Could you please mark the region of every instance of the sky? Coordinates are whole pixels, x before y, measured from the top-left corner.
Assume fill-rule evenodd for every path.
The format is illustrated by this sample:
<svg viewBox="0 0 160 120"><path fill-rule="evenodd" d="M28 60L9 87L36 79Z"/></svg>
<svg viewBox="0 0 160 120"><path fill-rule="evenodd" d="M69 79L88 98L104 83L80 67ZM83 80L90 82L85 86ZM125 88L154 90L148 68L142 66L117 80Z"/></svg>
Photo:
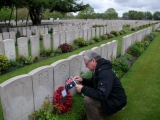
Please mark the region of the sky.
<svg viewBox="0 0 160 120"><path fill-rule="evenodd" d="M90 4L91 7L95 9L93 10L97 13L103 13L109 8L114 8L116 12L117 12L119 17L123 17L122 16L124 12L128 12L130 10L140 11L144 12L148 11L152 13L152 14L157 11L160 11L160 0L78 0L82 2L84 3L82 4Z"/></svg>

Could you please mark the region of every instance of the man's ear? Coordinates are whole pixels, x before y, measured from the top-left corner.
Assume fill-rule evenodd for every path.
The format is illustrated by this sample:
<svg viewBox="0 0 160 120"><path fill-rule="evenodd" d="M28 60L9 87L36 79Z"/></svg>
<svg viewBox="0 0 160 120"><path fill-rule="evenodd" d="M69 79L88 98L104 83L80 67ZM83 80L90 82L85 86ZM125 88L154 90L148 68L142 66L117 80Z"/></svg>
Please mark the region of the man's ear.
<svg viewBox="0 0 160 120"><path fill-rule="evenodd" d="M97 62L96 59L93 58L93 60L92 58L93 62Z"/></svg>

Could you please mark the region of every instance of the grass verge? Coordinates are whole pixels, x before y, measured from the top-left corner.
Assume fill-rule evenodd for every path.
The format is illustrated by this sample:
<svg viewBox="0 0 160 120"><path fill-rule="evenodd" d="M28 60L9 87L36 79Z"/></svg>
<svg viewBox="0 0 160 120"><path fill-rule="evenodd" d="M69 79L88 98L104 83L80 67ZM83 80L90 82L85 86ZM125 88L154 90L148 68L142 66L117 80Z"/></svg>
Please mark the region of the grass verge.
<svg viewBox="0 0 160 120"><path fill-rule="evenodd" d="M160 85L160 75L159 77L160 66L159 62L160 60L160 56L158 51L160 51L160 42L159 37L160 39L160 33L156 33L156 37L151 43L149 46L140 57L134 64L130 70L124 75L121 81L125 89L126 93L128 97L128 102L124 110L122 110L119 112L106 118L106 120L160 120L160 113L159 115L160 107L160 103L159 105L160 97L160 89L159 91Z"/></svg>

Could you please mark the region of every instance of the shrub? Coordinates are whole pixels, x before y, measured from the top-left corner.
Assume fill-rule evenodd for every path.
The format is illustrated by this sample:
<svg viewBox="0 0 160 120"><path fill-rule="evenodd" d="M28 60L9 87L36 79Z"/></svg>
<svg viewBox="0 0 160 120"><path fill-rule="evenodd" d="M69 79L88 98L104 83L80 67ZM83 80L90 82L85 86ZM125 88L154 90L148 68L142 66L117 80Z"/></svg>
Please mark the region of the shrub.
<svg viewBox="0 0 160 120"><path fill-rule="evenodd" d="M131 28L131 31L136 31L136 29L135 28Z"/></svg>
<svg viewBox="0 0 160 120"><path fill-rule="evenodd" d="M133 45L132 45L128 48L127 53L130 54L135 57L139 57L142 53L142 50L135 44Z"/></svg>
<svg viewBox="0 0 160 120"><path fill-rule="evenodd" d="M128 55L127 53L122 56L122 57L126 58L128 60L132 60L133 58L133 56L129 54Z"/></svg>
<svg viewBox="0 0 160 120"><path fill-rule="evenodd" d="M148 35L147 34L147 38L148 36L151 42L155 37L155 34L151 33Z"/></svg>
<svg viewBox="0 0 160 120"><path fill-rule="evenodd" d="M47 49L43 49L42 51L41 49L40 55L42 55L43 57L52 56L50 55L54 53L53 50L48 49L47 51Z"/></svg>
<svg viewBox="0 0 160 120"><path fill-rule="evenodd" d="M94 44L96 42L93 40L88 40L89 45Z"/></svg>
<svg viewBox="0 0 160 120"><path fill-rule="evenodd" d="M34 57L30 56L26 57L25 58L25 64L29 64L27 65L34 63L35 59Z"/></svg>
<svg viewBox="0 0 160 120"><path fill-rule="evenodd" d="M89 71L85 73L83 72L81 72L80 75L82 78L88 78L88 79L92 77L92 75L91 71Z"/></svg>
<svg viewBox="0 0 160 120"><path fill-rule="evenodd" d="M117 37L118 35L119 37L119 35L118 31L113 30L113 32L112 30L110 34L112 34Z"/></svg>
<svg viewBox="0 0 160 120"><path fill-rule="evenodd" d="M33 112L33 114L29 115L29 119L32 120L55 120L54 115L53 117L53 113L52 115L51 112L53 108L53 107L52 103L50 103L48 95L45 99L45 100L41 108L37 111Z"/></svg>
<svg viewBox="0 0 160 120"><path fill-rule="evenodd" d="M108 38L109 40L111 37L112 36L108 33L106 34Z"/></svg>
<svg viewBox="0 0 160 120"><path fill-rule="evenodd" d="M118 34L123 35L123 32L121 31L118 32L120 33Z"/></svg>
<svg viewBox="0 0 160 120"><path fill-rule="evenodd" d="M73 50L72 46L66 43L62 44L58 47L62 50L62 53L71 52Z"/></svg>
<svg viewBox="0 0 160 120"><path fill-rule="evenodd" d="M0 74L6 73L4 72L8 69L9 65L8 58L4 55L0 54Z"/></svg>
<svg viewBox="0 0 160 120"><path fill-rule="evenodd" d="M79 47L76 45L72 44L71 47L72 45L73 50L77 50Z"/></svg>
<svg viewBox="0 0 160 120"><path fill-rule="evenodd" d="M131 66L130 65L130 60L134 57L128 54L126 54L124 55L119 58L113 59L112 62L112 68L115 72L117 76L117 77L121 78L123 75L125 73L129 70Z"/></svg>
<svg viewBox="0 0 160 120"><path fill-rule="evenodd" d="M126 31L125 30L121 30L121 33L122 31L125 35L126 33Z"/></svg>
<svg viewBox="0 0 160 120"><path fill-rule="evenodd" d="M18 62L24 64L25 60L25 56L21 55L15 60Z"/></svg>
<svg viewBox="0 0 160 120"><path fill-rule="evenodd" d="M79 46L77 47L82 47L87 45L85 40L82 38L76 38L74 41L75 44Z"/></svg>
<svg viewBox="0 0 160 120"><path fill-rule="evenodd" d="M102 39L100 40L107 40L107 36L103 35L99 37Z"/></svg>
<svg viewBox="0 0 160 120"><path fill-rule="evenodd" d="M14 68L15 67L16 68L24 66L23 65L23 63L19 63L18 61L13 60L9 60L9 68Z"/></svg>
<svg viewBox="0 0 160 120"><path fill-rule="evenodd" d="M110 34L111 38L114 38L115 36L116 35Z"/></svg>
<svg viewBox="0 0 160 120"><path fill-rule="evenodd" d="M62 52L63 51L59 48L58 47L55 51L55 53L61 54Z"/></svg>
<svg viewBox="0 0 160 120"><path fill-rule="evenodd" d="M102 39L96 36L92 39L96 42L100 42L101 40Z"/></svg>

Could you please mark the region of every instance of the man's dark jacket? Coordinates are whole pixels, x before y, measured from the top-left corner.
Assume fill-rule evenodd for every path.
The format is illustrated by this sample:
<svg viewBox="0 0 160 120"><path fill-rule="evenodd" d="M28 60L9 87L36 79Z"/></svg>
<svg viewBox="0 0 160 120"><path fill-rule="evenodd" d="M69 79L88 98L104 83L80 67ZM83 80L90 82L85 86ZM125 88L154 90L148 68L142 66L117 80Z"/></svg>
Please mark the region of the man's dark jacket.
<svg viewBox="0 0 160 120"><path fill-rule="evenodd" d="M96 70L95 68L94 74L91 79L87 79L83 78L82 84L86 86L82 87L81 93L85 94L85 95L97 100L99 100L101 104L102 112L104 116L113 114L114 113L120 110L126 105L127 101L127 97L119 79L115 74L112 69L112 65L110 61L102 58L98 60L97 63ZM84 87L87 86L89 87Z"/></svg>

